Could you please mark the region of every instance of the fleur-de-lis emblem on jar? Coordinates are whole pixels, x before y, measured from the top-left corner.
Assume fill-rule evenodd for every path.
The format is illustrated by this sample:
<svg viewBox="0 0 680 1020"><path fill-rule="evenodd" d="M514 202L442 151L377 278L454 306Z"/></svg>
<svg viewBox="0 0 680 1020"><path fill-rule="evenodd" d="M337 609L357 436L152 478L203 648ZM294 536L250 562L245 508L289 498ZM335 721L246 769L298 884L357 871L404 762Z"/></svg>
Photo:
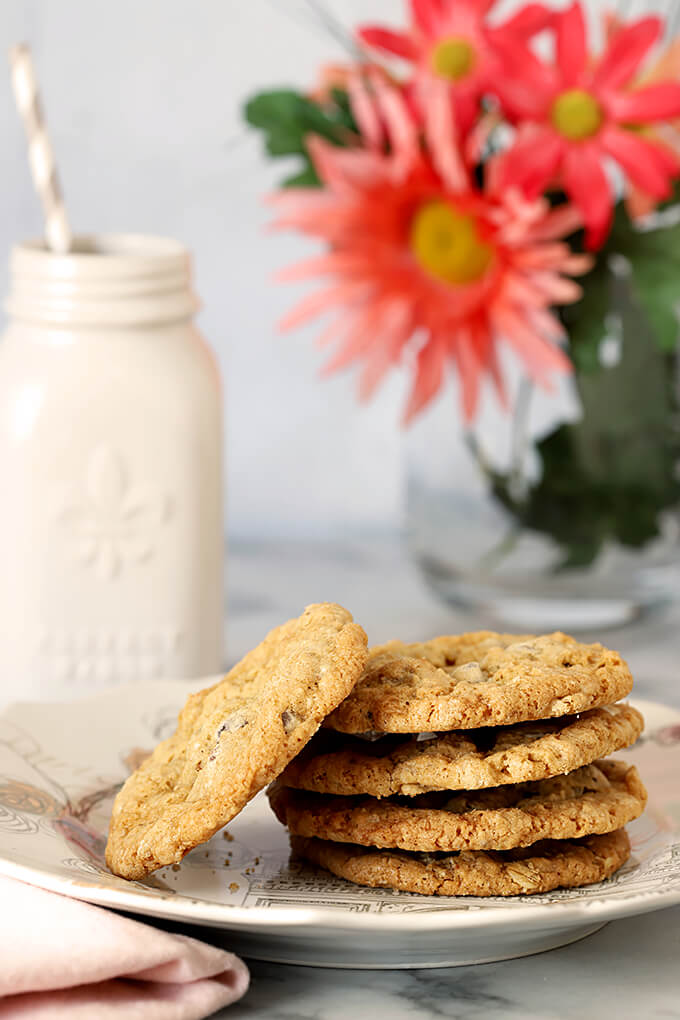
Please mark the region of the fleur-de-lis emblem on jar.
<svg viewBox="0 0 680 1020"><path fill-rule="evenodd" d="M79 494L72 493L60 503L57 513L58 522L69 531L76 559L84 565L91 567L102 580L110 580L116 577L126 562L140 563L152 557L158 529L167 517L168 505L158 488L148 483L133 483L129 480L123 458L110 446L99 446L92 455L87 466L84 491Z"/></svg>

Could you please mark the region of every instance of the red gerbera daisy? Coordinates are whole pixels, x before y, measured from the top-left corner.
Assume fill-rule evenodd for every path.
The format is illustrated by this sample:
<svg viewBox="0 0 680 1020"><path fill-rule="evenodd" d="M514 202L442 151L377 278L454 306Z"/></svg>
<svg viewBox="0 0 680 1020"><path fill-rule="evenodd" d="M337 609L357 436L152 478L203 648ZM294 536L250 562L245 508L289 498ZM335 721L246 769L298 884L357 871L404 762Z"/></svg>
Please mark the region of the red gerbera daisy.
<svg viewBox="0 0 680 1020"><path fill-rule="evenodd" d="M634 88L670 80L680 82L680 38L674 38L657 61L633 82ZM626 206L632 219L645 218L654 211L658 203L655 199L633 184L626 195ZM669 146L680 159L680 120L676 119L663 122L647 129L644 134ZM610 14L605 17L605 32L607 38L611 38L623 27L623 23L614 15Z"/></svg>
<svg viewBox="0 0 680 1020"><path fill-rule="evenodd" d="M528 51L512 74L496 83L508 113L519 122L518 136L506 162L506 182L524 188L530 196L539 194L556 179L581 210L587 229L587 245L594 250L602 245L610 229L615 195L605 170L607 158L613 159L632 183L657 201L670 196L672 179L680 175L680 159L666 146L641 134L640 127L680 115L680 83L666 81L631 90L630 85L644 59L661 34L663 23L658 17L645 17L619 30L610 40L604 53L597 62L588 58L585 19L581 4L577 2L556 18L556 66L546 64ZM506 59L514 59L509 47Z"/></svg>
<svg viewBox="0 0 680 1020"><path fill-rule="evenodd" d="M349 84L355 116L360 128L362 147L342 149L314 137L307 144L324 189L290 189L273 197L280 213L277 225L295 228L329 243L329 251L287 271L283 277L292 281L325 274L331 285L305 299L282 324L290 328L329 311L335 315L323 338L338 345L327 372L362 360L361 395L367 398L390 367L398 362L414 337L422 342L416 358L415 379L405 416L408 422L434 397L443 383L447 363L454 362L460 374L465 418L471 420L476 410L481 380L489 373L503 396L496 349L501 338L513 347L534 379L548 386L552 372L570 371L570 361L555 343L564 333L549 306L578 299L581 291L574 281L561 274L585 271L590 257L574 256L567 245L556 240L579 225L581 219L570 205L551 211L545 199L527 200L516 190L499 188L498 163L488 165L485 186L480 190L468 174L454 141L451 118L427 123L425 144L401 94L374 77L371 95L358 78Z"/></svg>
<svg viewBox="0 0 680 1020"><path fill-rule="evenodd" d="M509 42L522 43L548 24L553 16L543 5L536 3L529 4L500 26L491 26L485 19L498 0L410 0L412 25L408 31L400 32L373 25L362 26L358 30L359 38L367 45L414 63L416 71L414 85L416 101L421 109L426 108L431 89L439 83L447 88L453 101L458 128L466 133L477 115L480 96L488 90L492 81L498 77L500 66L497 40L502 37L506 48Z"/></svg>

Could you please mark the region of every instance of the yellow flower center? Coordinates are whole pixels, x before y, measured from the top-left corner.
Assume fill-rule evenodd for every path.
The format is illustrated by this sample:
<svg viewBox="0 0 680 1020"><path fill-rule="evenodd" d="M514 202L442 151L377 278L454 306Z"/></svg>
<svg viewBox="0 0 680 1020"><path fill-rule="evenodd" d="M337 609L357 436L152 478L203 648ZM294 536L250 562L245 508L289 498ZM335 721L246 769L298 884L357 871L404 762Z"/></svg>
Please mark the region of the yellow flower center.
<svg viewBox="0 0 680 1020"><path fill-rule="evenodd" d="M434 48L431 55L431 65L436 74L453 81L458 81L467 75L472 69L476 62L476 52L467 41L460 38L450 37L439 42Z"/></svg>
<svg viewBox="0 0 680 1020"><path fill-rule="evenodd" d="M553 124L557 131L570 140L575 141L583 140L596 134L602 124L603 114L601 106L588 92L580 89L574 89L563 92L553 103L551 116Z"/></svg>
<svg viewBox="0 0 680 1020"><path fill-rule="evenodd" d="M411 249L420 265L428 274L451 284L467 284L482 278L494 257L494 248L482 239L478 221L473 215L462 213L443 200L433 200L427 202L418 209L411 223L410 240Z"/></svg>

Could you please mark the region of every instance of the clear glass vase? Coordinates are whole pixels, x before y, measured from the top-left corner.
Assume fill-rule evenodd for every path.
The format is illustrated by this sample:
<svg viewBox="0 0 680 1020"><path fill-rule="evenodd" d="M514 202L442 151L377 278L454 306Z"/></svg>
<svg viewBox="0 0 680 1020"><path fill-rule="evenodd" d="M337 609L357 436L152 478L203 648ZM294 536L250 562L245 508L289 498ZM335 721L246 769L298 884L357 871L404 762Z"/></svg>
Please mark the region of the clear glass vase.
<svg viewBox="0 0 680 1020"><path fill-rule="evenodd" d="M536 396L526 381L517 384L511 411L490 425L487 418L465 433L450 395L441 399L407 435L406 517L409 546L429 585L447 602L479 611L483 618L531 631L557 628L580 631L624 624L638 615L680 597L680 390L678 384L678 353L662 353L652 337L650 325L633 298L626 264L615 258L610 267L610 310L607 335L598 346L597 363L589 372L577 371L573 381L573 407L565 422L545 415L551 401Z"/></svg>

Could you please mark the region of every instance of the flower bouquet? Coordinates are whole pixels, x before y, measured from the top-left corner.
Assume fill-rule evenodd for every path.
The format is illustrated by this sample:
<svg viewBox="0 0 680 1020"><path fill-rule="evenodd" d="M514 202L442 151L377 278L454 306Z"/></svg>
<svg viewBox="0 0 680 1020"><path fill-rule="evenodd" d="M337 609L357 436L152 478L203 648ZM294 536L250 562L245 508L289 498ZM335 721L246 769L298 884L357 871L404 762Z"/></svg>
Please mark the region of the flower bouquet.
<svg viewBox="0 0 680 1020"><path fill-rule="evenodd" d="M291 329L321 315L328 318L318 342L331 350L326 372L360 364L359 393L368 399L393 365L405 364L413 377L403 420L412 423L443 389L448 374L457 375L463 433L493 513L492 536L481 537L463 567L448 559L434 517L420 530L437 550L435 565L421 541L419 554L436 585L455 600L482 601L494 579L512 595L529 560L522 558L522 536L542 537L533 601L550 599L549 576L580 603L589 569L609 577L599 600L637 583L630 553L653 547L654 578L633 601L646 604L669 594L663 570L678 559L678 510L680 503L677 351L680 290L680 218L676 214L680 175L680 40L663 41L667 25L656 15L626 23L612 14L603 22L604 45L593 48L581 2L560 11L532 2L504 21L494 15L495 0L410 0L410 25L404 30L366 24L351 37L352 60L324 70L317 88L308 94L285 89L256 95L246 106L246 119L264 133L269 155L299 157L297 171L271 199L278 227L294 229L322 242L322 251L281 274L287 280L322 278L325 282L286 317L282 327ZM577 420L558 423L517 447L515 440L533 385L550 389L561 374L570 376L580 409ZM474 427L487 381L507 411L515 449L508 465L481 444ZM520 386L508 386L507 354L522 367Z"/></svg>

